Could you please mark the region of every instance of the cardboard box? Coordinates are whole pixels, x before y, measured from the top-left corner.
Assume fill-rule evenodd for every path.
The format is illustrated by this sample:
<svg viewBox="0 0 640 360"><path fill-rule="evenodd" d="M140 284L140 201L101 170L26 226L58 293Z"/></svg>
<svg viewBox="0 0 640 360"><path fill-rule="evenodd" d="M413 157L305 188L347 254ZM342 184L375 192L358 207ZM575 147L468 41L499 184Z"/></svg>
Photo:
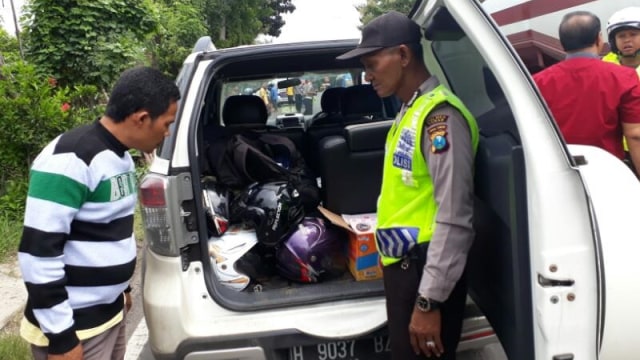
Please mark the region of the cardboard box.
<svg viewBox="0 0 640 360"><path fill-rule="evenodd" d="M380 263L375 241L376 214L374 213L351 215L344 214L338 215L323 207L319 207L319 211L332 223L347 230L349 234L349 241L347 249L348 261L349 268L352 274L357 281L366 280L373 280L382 278L382 269Z"/></svg>

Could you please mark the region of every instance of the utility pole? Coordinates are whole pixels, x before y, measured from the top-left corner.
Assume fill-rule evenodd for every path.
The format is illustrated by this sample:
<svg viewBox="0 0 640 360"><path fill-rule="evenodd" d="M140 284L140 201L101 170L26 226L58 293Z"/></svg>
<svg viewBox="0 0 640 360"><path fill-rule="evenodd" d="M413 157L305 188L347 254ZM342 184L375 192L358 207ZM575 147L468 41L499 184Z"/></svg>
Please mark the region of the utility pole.
<svg viewBox="0 0 640 360"><path fill-rule="evenodd" d="M15 33L19 46L19 50L21 59L24 60L24 55L21 41L20 36L19 26L18 23L14 4L13 0L10 0L10 3L12 11L13 18L15 29Z"/></svg>

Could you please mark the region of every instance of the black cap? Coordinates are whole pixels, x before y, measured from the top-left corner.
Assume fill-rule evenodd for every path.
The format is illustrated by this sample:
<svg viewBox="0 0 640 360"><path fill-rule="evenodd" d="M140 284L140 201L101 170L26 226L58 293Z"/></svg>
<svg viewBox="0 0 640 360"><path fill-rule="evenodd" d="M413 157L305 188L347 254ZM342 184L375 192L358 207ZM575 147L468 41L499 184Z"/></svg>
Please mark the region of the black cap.
<svg viewBox="0 0 640 360"><path fill-rule="evenodd" d="M391 11L374 19L363 27L361 40L358 46L354 49L337 57L338 60L346 60L361 56L386 48L403 44L420 43L421 39L421 34L420 27L405 15L396 11Z"/></svg>

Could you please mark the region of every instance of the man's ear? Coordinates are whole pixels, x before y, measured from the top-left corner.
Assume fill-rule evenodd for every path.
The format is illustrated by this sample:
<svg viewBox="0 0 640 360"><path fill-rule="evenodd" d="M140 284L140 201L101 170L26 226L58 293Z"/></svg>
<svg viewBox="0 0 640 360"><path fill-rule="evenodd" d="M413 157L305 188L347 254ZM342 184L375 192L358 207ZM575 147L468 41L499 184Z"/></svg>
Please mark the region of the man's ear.
<svg viewBox="0 0 640 360"><path fill-rule="evenodd" d="M598 34L595 45L596 45L598 53L601 54L604 50L604 39L602 33L598 33Z"/></svg>
<svg viewBox="0 0 640 360"><path fill-rule="evenodd" d="M150 119L151 118L148 111L146 110L139 110L129 115L128 118L132 123L135 126L140 126L144 123L146 119Z"/></svg>
<svg viewBox="0 0 640 360"><path fill-rule="evenodd" d="M398 50L401 58L401 63L405 68L413 57L413 54L407 45L402 44L398 46Z"/></svg>

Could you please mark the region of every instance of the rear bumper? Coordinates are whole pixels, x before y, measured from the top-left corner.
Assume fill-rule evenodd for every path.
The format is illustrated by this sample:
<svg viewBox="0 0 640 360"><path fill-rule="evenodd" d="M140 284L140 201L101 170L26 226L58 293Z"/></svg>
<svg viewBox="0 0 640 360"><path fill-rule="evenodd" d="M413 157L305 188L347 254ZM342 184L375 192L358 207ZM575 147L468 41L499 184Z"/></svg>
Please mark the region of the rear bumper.
<svg viewBox="0 0 640 360"><path fill-rule="evenodd" d="M149 334L149 346L157 359L260 359L271 360L287 358L288 349L294 346L309 345L339 339L350 339L373 336L385 335L386 312L383 298L372 298L252 312L238 312L225 309L212 300L205 284L201 264L193 262L187 271L182 271L181 258L163 257L145 249L143 276L143 306ZM459 351L479 349L486 345L497 341L485 317L472 315L465 320Z"/></svg>

